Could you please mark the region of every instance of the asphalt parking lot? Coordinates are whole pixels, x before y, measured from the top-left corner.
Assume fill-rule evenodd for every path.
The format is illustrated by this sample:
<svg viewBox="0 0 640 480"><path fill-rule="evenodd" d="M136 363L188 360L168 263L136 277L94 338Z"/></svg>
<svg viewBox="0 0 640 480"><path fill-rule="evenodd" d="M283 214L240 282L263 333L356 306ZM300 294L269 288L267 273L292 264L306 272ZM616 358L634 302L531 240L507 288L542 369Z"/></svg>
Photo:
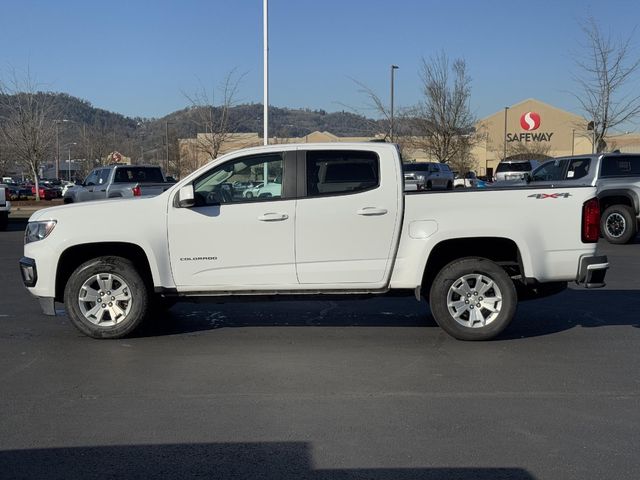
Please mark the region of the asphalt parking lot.
<svg viewBox="0 0 640 480"><path fill-rule="evenodd" d="M134 339L101 342L81 336L64 317L44 317L21 284L17 264L22 252L22 225L14 223L0 237L0 478L103 478L426 479L640 479L640 240L625 246L599 245L612 264L606 289L589 291L572 289L554 297L520 304L516 320L499 339L481 344L455 341L435 326L426 306L410 299L376 299L361 301L308 301L273 303L185 304L174 307L169 316Z"/></svg>

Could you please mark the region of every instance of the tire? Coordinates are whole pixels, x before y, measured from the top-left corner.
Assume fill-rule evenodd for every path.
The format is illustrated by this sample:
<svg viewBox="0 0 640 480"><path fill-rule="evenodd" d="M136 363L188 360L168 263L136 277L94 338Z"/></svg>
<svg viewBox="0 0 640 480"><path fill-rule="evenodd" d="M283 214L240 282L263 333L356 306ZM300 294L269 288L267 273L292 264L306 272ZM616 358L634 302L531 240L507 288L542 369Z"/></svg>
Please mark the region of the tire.
<svg viewBox="0 0 640 480"><path fill-rule="evenodd" d="M456 184L455 189L461 189L466 187L463 185L457 185Z"/></svg>
<svg viewBox="0 0 640 480"><path fill-rule="evenodd" d="M426 190L432 190L432 185L431 181L428 181L426 185Z"/></svg>
<svg viewBox="0 0 640 480"><path fill-rule="evenodd" d="M441 328L458 340L477 341L493 339L509 325L515 314L517 305L517 294L515 286L508 274L498 265L492 261L481 257L468 257L453 261L444 267L435 277L429 295L430 307L435 320ZM482 287L478 288L478 280L482 282ZM460 292L465 295L457 294L456 290ZM480 310L476 305L481 305Z"/></svg>
<svg viewBox="0 0 640 480"><path fill-rule="evenodd" d="M8 213L6 212L0 212L0 231L3 231L7 229L8 223Z"/></svg>
<svg viewBox="0 0 640 480"><path fill-rule="evenodd" d="M74 326L87 336L100 339L113 339L122 338L130 334L138 328L148 316L150 295L147 286L131 261L121 257L105 256L90 260L82 264L72 273L67 282L64 293L65 308ZM92 293L103 300L103 304L89 300L80 300L91 298ZM110 299L111 290L114 290Z"/></svg>
<svg viewBox="0 0 640 480"><path fill-rule="evenodd" d="M452 182L448 182L447 185L446 189L449 190L453 190L453 184Z"/></svg>
<svg viewBox="0 0 640 480"><path fill-rule="evenodd" d="M254 196L252 192L248 192L245 194L245 198L252 199Z"/></svg>
<svg viewBox="0 0 640 480"><path fill-rule="evenodd" d="M609 243L616 244L624 244L628 243L634 239L637 233L637 221L633 210L628 205L612 205L605 210L602 216L600 225L602 234Z"/></svg>

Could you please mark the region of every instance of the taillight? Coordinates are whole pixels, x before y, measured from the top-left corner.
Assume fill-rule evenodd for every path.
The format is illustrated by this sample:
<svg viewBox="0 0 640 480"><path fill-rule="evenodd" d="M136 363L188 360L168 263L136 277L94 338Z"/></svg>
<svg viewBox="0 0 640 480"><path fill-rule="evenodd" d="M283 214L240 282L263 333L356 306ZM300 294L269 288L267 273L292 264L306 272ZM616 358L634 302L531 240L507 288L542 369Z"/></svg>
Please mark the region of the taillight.
<svg viewBox="0 0 640 480"><path fill-rule="evenodd" d="M141 189L140 185L136 185L133 189L132 187L133 196L141 196Z"/></svg>
<svg viewBox="0 0 640 480"><path fill-rule="evenodd" d="M583 203L582 220L582 243L594 243L598 241L600 234L600 208L598 198L593 198Z"/></svg>

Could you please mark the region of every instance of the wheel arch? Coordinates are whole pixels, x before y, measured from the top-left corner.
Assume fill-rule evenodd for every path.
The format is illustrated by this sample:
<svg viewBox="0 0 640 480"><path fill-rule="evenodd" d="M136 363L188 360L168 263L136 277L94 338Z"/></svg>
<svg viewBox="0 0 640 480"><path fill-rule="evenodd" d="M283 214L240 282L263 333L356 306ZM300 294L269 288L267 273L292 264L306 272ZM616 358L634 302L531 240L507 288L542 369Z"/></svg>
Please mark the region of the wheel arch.
<svg viewBox="0 0 640 480"><path fill-rule="evenodd" d="M637 195L633 190L627 189L609 189L598 193L598 199L600 203L601 212L604 212L610 206L619 204L626 205L633 209L637 217L640 212L640 202Z"/></svg>
<svg viewBox="0 0 640 480"><path fill-rule="evenodd" d="M482 257L494 261L506 269L511 269L514 273L519 272L524 278L524 267L519 247L514 240L502 237L469 237L443 240L434 246L429 253L423 272L421 282L421 292L428 292L438 272L447 264L457 259L468 257Z"/></svg>
<svg viewBox="0 0 640 480"><path fill-rule="evenodd" d="M85 244L75 245L68 248L61 254L57 265L55 287L55 297L57 301L62 301L66 284L69 278L75 269L83 263L94 258L106 256L116 256L125 258L133 262L140 274L152 290L154 283L154 277L149 259L143 248L136 244L124 242L98 242Z"/></svg>

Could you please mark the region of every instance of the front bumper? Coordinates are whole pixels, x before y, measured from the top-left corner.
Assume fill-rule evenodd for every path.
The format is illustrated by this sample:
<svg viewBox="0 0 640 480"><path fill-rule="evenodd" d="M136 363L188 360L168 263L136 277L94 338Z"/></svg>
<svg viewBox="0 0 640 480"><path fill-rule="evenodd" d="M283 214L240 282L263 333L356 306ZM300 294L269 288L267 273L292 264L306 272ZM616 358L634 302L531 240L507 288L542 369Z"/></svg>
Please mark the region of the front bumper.
<svg viewBox="0 0 640 480"><path fill-rule="evenodd" d="M24 285L28 288L34 287L36 285L38 277L36 262L34 259L27 257L20 258L19 264L22 278ZM55 299L52 297L36 297L38 300L44 314L54 316L56 315L55 306Z"/></svg>
<svg viewBox="0 0 640 480"><path fill-rule="evenodd" d="M576 279L576 283L587 288L601 288L605 286L605 276L609 266L608 260L607 256L583 256L580 260L578 271Z"/></svg>

